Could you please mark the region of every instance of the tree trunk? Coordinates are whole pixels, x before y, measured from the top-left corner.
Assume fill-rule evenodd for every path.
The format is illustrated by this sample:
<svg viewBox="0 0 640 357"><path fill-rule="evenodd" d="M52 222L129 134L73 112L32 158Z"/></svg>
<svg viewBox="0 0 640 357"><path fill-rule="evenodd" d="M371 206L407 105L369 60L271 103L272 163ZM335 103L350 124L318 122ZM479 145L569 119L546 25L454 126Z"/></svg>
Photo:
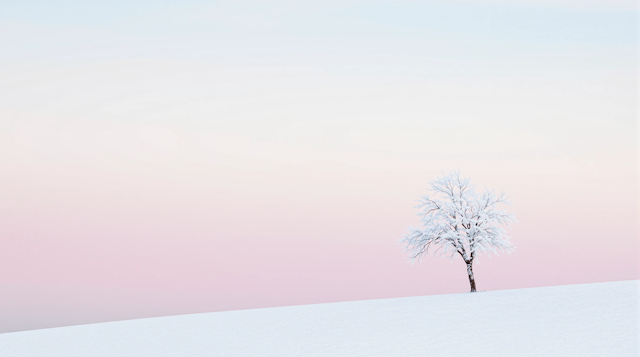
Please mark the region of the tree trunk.
<svg viewBox="0 0 640 357"><path fill-rule="evenodd" d="M468 261L467 264L467 271L469 279L470 284L471 292L476 292L476 288L475 281L472 268L472 261Z"/></svg>

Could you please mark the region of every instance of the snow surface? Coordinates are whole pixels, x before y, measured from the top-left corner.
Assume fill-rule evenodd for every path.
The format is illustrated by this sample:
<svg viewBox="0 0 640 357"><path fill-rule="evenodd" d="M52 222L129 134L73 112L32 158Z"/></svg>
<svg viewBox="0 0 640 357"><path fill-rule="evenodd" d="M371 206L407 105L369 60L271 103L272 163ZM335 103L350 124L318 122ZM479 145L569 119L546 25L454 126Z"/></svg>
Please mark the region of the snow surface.
<svg viewBox="0 0 640 357"><path fill-rule="evenodd" d="M431 296L283 307L175 316L104 323L0 334L0 356L47 356L54 357L95 356L141 357L190 356L466 356L639 356L639 280L629 281Z"/></svg>

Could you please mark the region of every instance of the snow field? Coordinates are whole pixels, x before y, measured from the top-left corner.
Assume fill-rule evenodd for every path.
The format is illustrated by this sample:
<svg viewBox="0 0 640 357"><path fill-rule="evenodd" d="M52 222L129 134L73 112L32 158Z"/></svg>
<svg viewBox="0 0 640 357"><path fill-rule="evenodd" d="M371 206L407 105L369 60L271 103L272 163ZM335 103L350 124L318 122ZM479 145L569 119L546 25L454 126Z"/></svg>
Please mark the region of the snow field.
<svg viewBox="0 0 640 357"><path fill-rule="evenodd" d="M234 356L493 356L640 356L639 281L616 282L470 293L348 302L185 315L124 321L0 334L0 357L62 357L111 356L115 357Z"/></svg>

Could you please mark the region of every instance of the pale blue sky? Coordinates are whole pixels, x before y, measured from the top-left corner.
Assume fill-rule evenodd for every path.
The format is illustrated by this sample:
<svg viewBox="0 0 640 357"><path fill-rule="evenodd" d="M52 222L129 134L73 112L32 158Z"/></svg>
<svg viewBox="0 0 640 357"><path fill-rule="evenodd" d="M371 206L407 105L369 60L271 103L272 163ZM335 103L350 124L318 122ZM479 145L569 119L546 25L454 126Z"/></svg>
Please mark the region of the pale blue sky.
<svg viewBox="0 0 640 357"><path fill-rule="evenodd" d="M417 40L416 46L407 46L404 51L421 53L421 40L456 41L498 46L589 45L599 46L636 45L636 11L625 6L594 6L583 8L564 6L562 0L555 5L534 5L524 2L484 4L480 2L390 1L350 1L320 5L309 2L278 1L272 2L247 1L201 2L147 2L143 1L111 2L71 1L42 2L23 1L4 4L0 19L3 29L3 58L18 56L25 60L32 49L39 53L56 54L55 48L61 50L82 46L86 49L99 44L108 46L109 42L127 40L135 43L149 41L157 46L159 42L169 45L205 43L211 40L247 38L289 38L293 47L301 44L295 38L303 38L306 45L321 44L328 40L350 43L352 38L399 38Z"/></svg>

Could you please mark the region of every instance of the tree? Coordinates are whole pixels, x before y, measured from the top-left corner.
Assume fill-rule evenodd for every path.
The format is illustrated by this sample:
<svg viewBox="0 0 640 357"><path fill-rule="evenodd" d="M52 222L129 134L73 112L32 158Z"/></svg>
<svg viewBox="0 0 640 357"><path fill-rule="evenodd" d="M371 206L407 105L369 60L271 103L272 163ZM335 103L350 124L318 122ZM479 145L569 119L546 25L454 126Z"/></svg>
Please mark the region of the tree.
<svg viewBox="0 0 640 357"><path fill-rule="evenodd" d="M456 253L460 255L466 264L471 292L477 291L473 271L473 263L478 254L485 252L497 254L502 251L508 253L512 252L514 248L502 225L510 227L510 223L516 222L514 215L497 209L498 204L509 204L507 196L504 192L497 194L492 190L484 189L482 193L477 193L469 178L461 177L459 171L453 171L430 182L431 195L425 195L420 198L418 206L420 221L420 228L409 227L409 232L400 240L409 256L410 262L420 261L431 249L443 255L447 255L453 259Z"/></svg>

